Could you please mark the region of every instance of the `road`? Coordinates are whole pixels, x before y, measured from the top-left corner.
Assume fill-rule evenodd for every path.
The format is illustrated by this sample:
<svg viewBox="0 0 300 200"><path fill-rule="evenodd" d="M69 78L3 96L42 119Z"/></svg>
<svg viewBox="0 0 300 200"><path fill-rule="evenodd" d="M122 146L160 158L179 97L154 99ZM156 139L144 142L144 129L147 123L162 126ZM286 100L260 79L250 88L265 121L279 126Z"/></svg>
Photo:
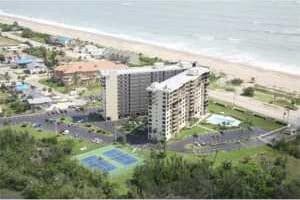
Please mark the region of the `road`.
<svg viewBox="0 0 300 200"><path fill-rule="evenodd" d="M290 117L284 117L284 112L286 112L286 109L282 107L275 105L266 104L266 103L253 99L253 98L237 95L231 92L216 91L210 90L209 93L209 97L214 99L219 100L236 105L237 106L245 108L251 111L265 116L268 117L287 122L292 123L299 123L300 125L300 109L296 110L297 111L291 110L290 109L289 116Z"/></svg>

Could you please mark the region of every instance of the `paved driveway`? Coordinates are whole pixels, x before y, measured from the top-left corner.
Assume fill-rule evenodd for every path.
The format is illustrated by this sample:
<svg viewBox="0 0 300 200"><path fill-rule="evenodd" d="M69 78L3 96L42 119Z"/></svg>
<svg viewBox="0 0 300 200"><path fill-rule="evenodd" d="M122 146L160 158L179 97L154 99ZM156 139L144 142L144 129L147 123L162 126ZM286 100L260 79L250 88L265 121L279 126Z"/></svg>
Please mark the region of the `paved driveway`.
<svg viewBox="0 0 300 200"><path fill-rule="evenodd" d="M201 148L204 152L202 153L208 153L210 152L223 150L226 151L237 149L247 146L260 145L264 144L257 139L258 136L267 132L259 128L254 128L250 130L239 130L241 129L225 131L221 134L212 133L204 135L199 135L196 139L192 136L187 138L180 141L176 141L172 142L168 145L168 149L171 150L181 152L191 152L191 149L186 148L187 145L197 143Z"/></svg>

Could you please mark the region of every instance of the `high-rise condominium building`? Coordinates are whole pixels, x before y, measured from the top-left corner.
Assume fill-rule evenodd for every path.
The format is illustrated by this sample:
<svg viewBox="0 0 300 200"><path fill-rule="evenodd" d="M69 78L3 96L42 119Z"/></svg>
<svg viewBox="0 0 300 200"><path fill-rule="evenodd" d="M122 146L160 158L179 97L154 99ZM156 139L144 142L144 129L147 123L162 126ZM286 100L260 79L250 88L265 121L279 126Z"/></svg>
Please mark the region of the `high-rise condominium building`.
<svg viewBox="0 0 300 200"><path fill-rule="evenodd" d="M193 67L182 72L162 82L158 82L152 83L150 87L147 88L149 101L148 106L148 135L150 139L158 141L167 140L175 136L181 129L187 125L190 120L199 118L207 113L208 99L207 91L209 71L207 68L199 67Z"/></svg>
<svg viewBox="0 0 300 200"><path fill-rule="evenodd" d="M187 69L192 67L192 64L184 64L180 64L172 65L163 66L165 65L147 67L131 68L126 69L101 71L101 84L103 88L102 93L102 97L104 108L104 115L106 119L113 121L123 117L144 115L147 114L148 108L148 93L146 89L148 87L154 82L161 82L182 72Z"/></svg>

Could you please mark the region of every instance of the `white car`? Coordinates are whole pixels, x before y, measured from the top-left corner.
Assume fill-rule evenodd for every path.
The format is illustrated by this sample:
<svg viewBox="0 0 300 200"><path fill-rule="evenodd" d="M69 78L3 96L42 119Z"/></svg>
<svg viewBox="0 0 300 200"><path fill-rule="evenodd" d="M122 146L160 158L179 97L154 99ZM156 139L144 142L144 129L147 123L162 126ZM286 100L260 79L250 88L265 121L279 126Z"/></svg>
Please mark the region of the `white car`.
<svg viewBox="0 0 300 200"><path fill-rule="evenodd" d="M67 130L62 131L61 134L66 135L67 135L71 132L70 131L66 129Z"/></svg>
<svg viewBox="0 0 300 200"><path fill-rule="evenodd" d="M103 140L99 138L96 138L92 139L92 142L98 144L100 144L102 141Z"/></svg>

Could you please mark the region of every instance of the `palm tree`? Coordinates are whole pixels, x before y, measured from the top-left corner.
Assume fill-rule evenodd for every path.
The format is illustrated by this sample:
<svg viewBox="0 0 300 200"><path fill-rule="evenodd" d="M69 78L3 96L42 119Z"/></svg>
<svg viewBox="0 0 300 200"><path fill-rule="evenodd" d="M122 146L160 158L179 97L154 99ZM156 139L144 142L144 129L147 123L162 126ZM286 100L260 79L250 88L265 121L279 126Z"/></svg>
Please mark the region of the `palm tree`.
<svg viewBox="0 0 300 200"><path fill-rule="evenodd" d="M195 133L191 136L193 136L193 143L195 143L195 142L198 137L199 136Z"/></svg>
<svg viewBox="0 0 300 200"><path fill-rule="evenodd" d="M74 86L78 86L78 85L80 78L77 72L75 73L74 73L72 77L72 81Z"/></svg>
<svg viewBox="0 0 300 200"><path fill-rule="evenodd" d="M8 72L5 72L4 77L4 79L8 82L9 82L11 77L10 76Z"/></svg>
<svg viewBox="0 0 300 200"><path fill-rule="evenodd" d="M241 122L240 126L244 132L245 129L246 130L251 131L252 129L252 125L253 125L251 121L248 119L246 119L242 124Z"/></svg>

